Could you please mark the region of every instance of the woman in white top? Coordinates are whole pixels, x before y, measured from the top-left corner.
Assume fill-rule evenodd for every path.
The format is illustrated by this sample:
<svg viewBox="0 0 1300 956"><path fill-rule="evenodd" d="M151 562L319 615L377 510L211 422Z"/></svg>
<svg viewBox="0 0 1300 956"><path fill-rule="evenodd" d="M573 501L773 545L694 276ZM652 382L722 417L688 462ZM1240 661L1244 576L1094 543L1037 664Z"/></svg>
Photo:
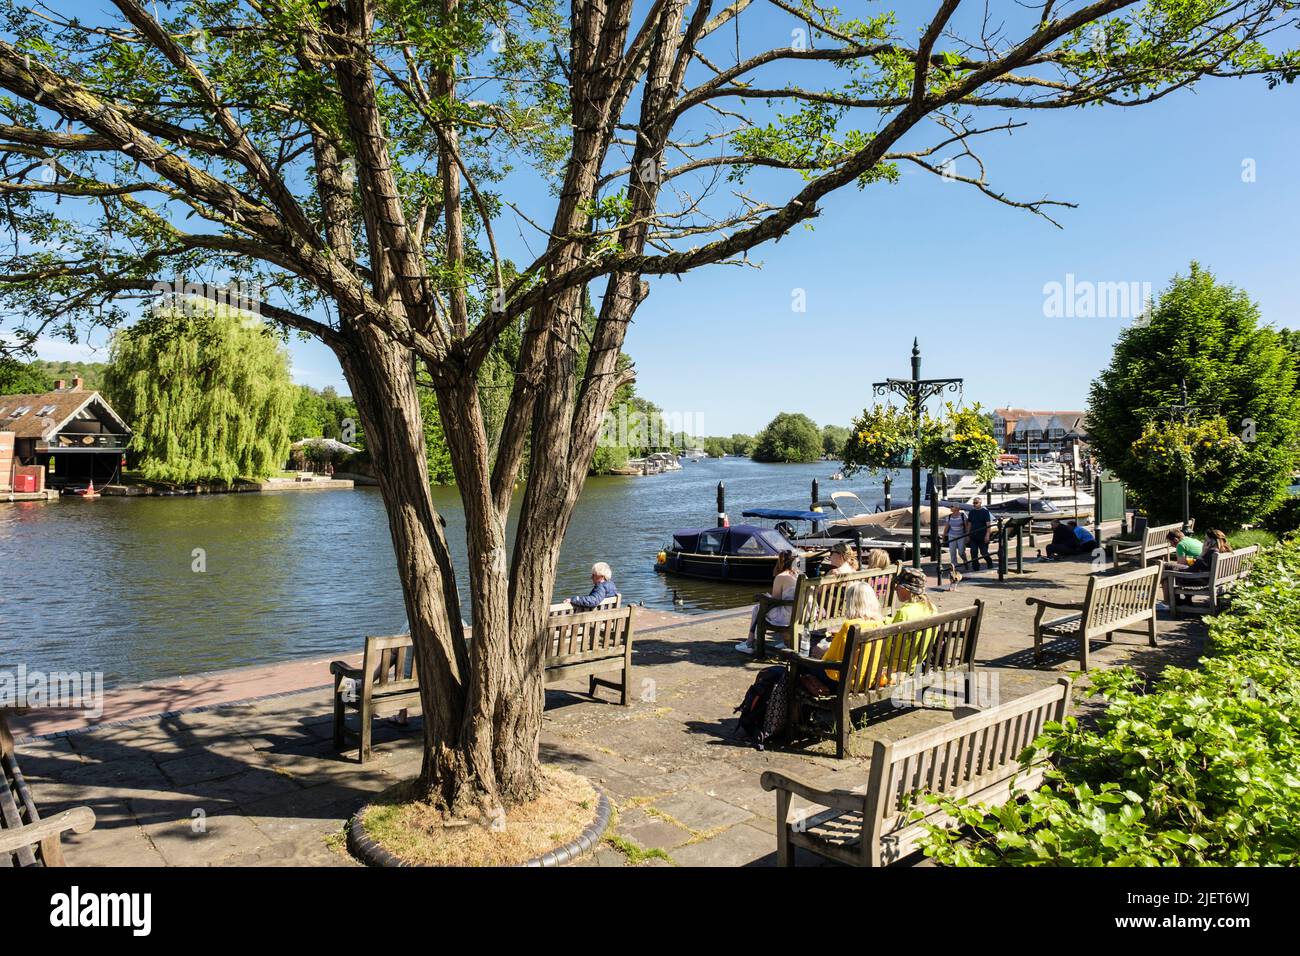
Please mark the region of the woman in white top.
<svg viewBox="0 0 1300 956"><path fill-rule="evenodd" d="M964 571L967 567L967 562L964 557L965 553L965 543L969 533L969 518L965 511L957 507L952 507L945 519L945 530L948 546L951 565L955 568L960 566Z"/></svg>
<svg viewBox="0 0 1300 956"><path fill-rule="evenodd" d="M792 604L778 604L770 607L766 598L789 601L793 599L798 576L795 566L795 554L791 551L782 551L778 557L772 587L769 594L760 596L752 610L749 634L747 640L735 645L739 652L754 654L754 638L760 610L765 607L769 607L765 616L767 623L777 628L789 626L792 610ZM779 641L767 643L774 651L784 647L783 642Z"/></svg>

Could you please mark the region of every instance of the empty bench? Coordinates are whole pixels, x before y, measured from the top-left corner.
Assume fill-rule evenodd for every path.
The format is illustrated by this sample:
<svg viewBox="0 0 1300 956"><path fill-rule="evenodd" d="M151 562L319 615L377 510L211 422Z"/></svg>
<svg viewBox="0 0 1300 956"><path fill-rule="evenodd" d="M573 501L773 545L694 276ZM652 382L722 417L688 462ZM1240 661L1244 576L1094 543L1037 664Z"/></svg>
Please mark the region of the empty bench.
<svg viewBox="0 0 1300 956"><path fill-rule="evenodd" d="M777 849L778 865L793 866L796 846L843 864L868 867L885 866L917 853L927 825L948 826L956 823L943 809L913 798L922 794L937 794L995 808L1041 785L1050 755L1041 751L1029 755L1023 766L1019 758L1050 721L1062 721L1069 712L1070 679L1062 678L1052 687L896 742L875 741L864 788L821 790L793 776L774 771L763 772L760 783L765 790L776 792ZM791 813L791 800L796 795L815 804Z"/></svg>
<svg viewBox="0 0 1300 956"><path fill-rule="evenodd" d="M1090 640L1103 638L1112 643L1115 631L1146 632L1151 647L1157 646L1156 603L1162 569L1159 564L1116 575L1090 575L1083 602L1073 603L1056 602L1034 597L1026 597L1026 605L1038 605L1034 621L1034 656L1036 662L1042 662L1042 640L1045 635L1055 637L1077 637L1080 643L1081 671L1088 671ZM1063 610L1066 614L1043 621L1047 609Z"/></svg>
<svg viewBox="0 0 1300 956"><path fill-rule="evenodd" d="M1183 606L1182 610L1190 610L1196 613L1217 613L1222 595L1232 584L1248 575L1258 554L1259 546L1252 546L1225 553L1217 551L1211 554L1208 572L1171 571L1166 573L1169 586L1169 605L1171 616L1177 617L1179 613L1179 598L1207 597L1206 605Z"/></svg>
<svg viewBox="0 0 1300 956"><path fill-rule="evenodd" d="M62 833L69 830L79 834L88 833L95 825L95 813L88 807L71 808L45 820L40 816L32 795L18 765L12 736L6 723L4 710L0 710L0 868L65 865L61 844Z"/></svg>
<svg viewBox="0 0 1300 956"><path fill-rule="evenodd" d="M818 578L799 576L793 596L788 599L778 599L759 594L759 610L755 638L755 655L762 660L767 654L766 637L769 632L781 635L790 649L798 650L801 638L814 629L837 628L844 618L844 604L849 586L863 581L871 586L884 610L889 607L893 596L893 585L901 565L894 564L882 569L873 569L837 574L825 574ZM767 622L767 612L773 608L787 604L791 606L791 623L782 628Z"/></svg>
<svg viewBox="0 0 1300 956"><path fill-rule="evenodd" d="M359 762L364 763L371 759L372 719L393 716L404 710L419 710L421 706L418 675L414 657L413 639L409 634L388 636L367 636L361 668L352 667L339 659L330 663L330 671L334 678L334 699L333 730L335 748L345 747L347 732L345 717L348 710L359 713Z"/></svg>
<svg viewBox="0 0 1300 956"><path fill-rule="evenodd" d="M844 661L825 661L789 653L785 655L797 674L823 675L827 669L838 672L839 678L834 693L821 694L795 678L789 692L787 725L793 737L817 734L817 714L830 715L837 759L845 758L854 714L878 702L899 696L901 703L924 707L926 684L946 675L960 675L969 701L984 603L977 600L972 606L909 621L870 629L851 628L845 644ZM913 685L910 700L901 693L907 691L909 681Z"/></svg>
<svg viewBox="0 0 1300 956"><path fill-rule="evenodd" d="M598 686L620 691L620 704L629 707L632 670L631 656L635 623L635 607L629 606L551 616L541 636L544 682L548 685L575 677L585 676L589 677L589 694L594 697ZM621 671L621 679L618 684L599 675Z"/></svg>
<svg viewBox="0 0 1300 956"><path fill-rule="evenodd" d="M335 747L344 749L349 732L345 722L347 713L354 710L359 716L359 761L365 764L372 756L372 723L374 719L393 716L405 710L419 712L421 707L418 673L415 663L413 641L409 634L367 637L361 667L353 667L340 659L330 663L330 671L334 678L334 703L333 726ZM548 612L551 617L574 616L575 609L571 604L552 604ZM622 598L616 595L601 601L600 609L617 608Z"/></svg>

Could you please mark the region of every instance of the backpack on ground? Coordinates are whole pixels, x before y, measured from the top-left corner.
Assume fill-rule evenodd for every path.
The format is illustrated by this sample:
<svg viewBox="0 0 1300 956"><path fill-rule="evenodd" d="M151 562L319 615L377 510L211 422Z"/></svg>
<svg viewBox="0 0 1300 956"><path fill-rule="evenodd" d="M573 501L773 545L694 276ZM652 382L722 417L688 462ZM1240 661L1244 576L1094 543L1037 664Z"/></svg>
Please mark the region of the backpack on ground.
<svg viewBox="0 0 1300 956"><path fill-rule="evenodd" d="M759 673L735 712L740 714L737 733L744 733L760 750L784 731L785 727L787 706L786 685L786 668L778 665L766 668Z"/></svg>

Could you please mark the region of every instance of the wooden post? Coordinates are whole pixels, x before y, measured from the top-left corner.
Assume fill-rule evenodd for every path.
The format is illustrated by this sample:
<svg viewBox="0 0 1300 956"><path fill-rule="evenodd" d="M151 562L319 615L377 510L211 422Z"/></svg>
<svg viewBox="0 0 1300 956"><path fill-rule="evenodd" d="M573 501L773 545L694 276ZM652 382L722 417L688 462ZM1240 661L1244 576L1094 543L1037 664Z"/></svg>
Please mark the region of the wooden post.
<svg viewBox="0 0 1300 956"><path fill-rule="evenodd" d="M816 507L819 500L819 483L817 478L813 478L811 482L811 503L810 510Z"/></svg>
<svg viewBox="0 0 1300 956"><path fill-rule="evenodd" d="M717 495L716 499L717 509L717 527L725 527L727 524L727 519L725 501L725 487L723 482L719 481L717 488Z"/></svg>
<svg viewBox="0 0 1300 956"><path fill-rule="evenodd" d="M884 479L884 495L883 510L887 511L891 510L891 494L892 478L887 475Z"/></svg>

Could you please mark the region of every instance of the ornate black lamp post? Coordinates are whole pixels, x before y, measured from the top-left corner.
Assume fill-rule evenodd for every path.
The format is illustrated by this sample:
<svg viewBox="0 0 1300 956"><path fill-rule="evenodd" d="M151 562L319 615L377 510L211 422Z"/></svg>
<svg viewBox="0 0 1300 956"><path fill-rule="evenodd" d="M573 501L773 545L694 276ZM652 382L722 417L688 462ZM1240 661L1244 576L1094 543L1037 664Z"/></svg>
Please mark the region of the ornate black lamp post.
<svg viewBox="0 0 1300 956"><path fill-rule="evenodd" d="M1185 378L1180 381L1180 402L1169 405L1141 410L1150 413L1164 413L1170 421L1179 420L1185 425L1191 424L1199 413L1205 412L1212 415L1218 412L1218 405L1189 405L1189 396ZM1182 478L1182 529L1185 534L1190 531L1190 486L1188 469L1185 465Z"/></svg>
<svg viewBox="0 0 1300 956"><path fill-rule="evenodd" d="M920 528L921 466L919 454L922 414L925 402L947 390L956 392L960 390L963 382L962 378L942 379L924 379L920 378L921 358L918 342L915 338L911 358L911 377L907 379L889 379L883 382L873 383L873 395L880 396L892 393L902 396L906 401L913 417L915 444L912 459L912 565L917 568L921 567L920 552L921 532Z"/></svg>

